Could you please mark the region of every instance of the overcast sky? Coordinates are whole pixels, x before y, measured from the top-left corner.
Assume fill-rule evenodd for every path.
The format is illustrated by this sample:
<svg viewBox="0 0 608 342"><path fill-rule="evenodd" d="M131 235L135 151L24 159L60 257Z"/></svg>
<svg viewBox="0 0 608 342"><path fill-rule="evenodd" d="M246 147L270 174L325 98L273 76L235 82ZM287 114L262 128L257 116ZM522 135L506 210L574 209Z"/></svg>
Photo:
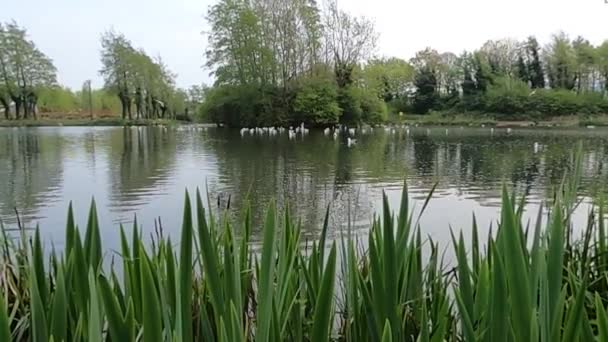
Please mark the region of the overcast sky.
<svg viewBox="0 0 608 342"><path fill-rule="evenodd" d="M204 17L208 7L214 0L2 0L0 21L15 20L27 30L40 49L53 59L58 71L59 82L73 88L80 88L85 79L92 79L95 86L101 86L103 82L97 73L100 68L100 34L111 27L125 34L135 46L143 48L152 56L160 55L177 75L177 84L182 87L211 81L208 70L202 69L206 38L200 33L206 29ZM563 30L572 37L582 35L596 45L608 38L608 0L351 0L339 0L339 6L347 11L372 18L380 35L377 56L393 56L409 59L417 51L430 46L442 52L449 51L456 53L477 48L488 40L508 37L522 39L532 34L537 36L542 44L546 43L552 33Z"/></svg>

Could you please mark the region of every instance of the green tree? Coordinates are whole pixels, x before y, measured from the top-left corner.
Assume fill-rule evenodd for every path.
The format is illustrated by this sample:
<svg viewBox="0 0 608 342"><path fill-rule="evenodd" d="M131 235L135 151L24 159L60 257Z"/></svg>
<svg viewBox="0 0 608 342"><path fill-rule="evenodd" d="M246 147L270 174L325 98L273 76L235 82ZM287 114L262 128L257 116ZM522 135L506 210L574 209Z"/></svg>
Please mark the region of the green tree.
<svg viewBox="0 0 608 342"><path fill-rule="evenodd" d="M540 56L540 47L535 37L529 36L525 44L526 61L528 70L527 74L528 74L530 84L532 88L545 88L545 75L542 64Z"/></svg>
<svg viewBox="0 0 608 342"><path fill-rule="evenodd" d="M437 79L434 71L431 66L425 65L418 70L416 75L415 82L416 92L414 98L413 106L416 113L425 114L430 110L434 109L438 102L439 98L437 91Z"/></svg>
<svg viewBox="0 0 608 342"><path fill-rule="evenodd" d="M56 69L50 59L36 47L34 42L28 39L26 29L19 27L15 21L0 25L0 80L3 84L0 90L0 101L4 107L6 119L10 117L10 109L7 103L9 99L15 104L15 118L29 118L30 116L37 117L37 110L38 98L41 88L56 85Z"/></svg>
<svg viewBox="0 0 608 342"><path fill-rule="evenodd" d="M338 102L338 90L334 81L330 79L326 79L318 78L309 78L302 80L301 84L295 96L293 108L296 120L318 126L325 126L337 124L340 117L341 111Z"/></svg>
<svg viewBox="0 0 608 342"><path fill-rule="evenodd" d="M406 97L410 88L412 87L414 75L414 70L411 64L404 60L397 58L385 58L383 59L373 59L368 62L362 70L362 78L365 85L369 90L373 91L387 103L395 99Z"/></svg>
<svg viewBox="0 0 608 342"><path fill-rule="evenodd" d="M555 89L560 89L573 90L577 82L576 63L576 55L572 45L572 43L566 34L561 32L553 35L550 44L548 44L544 52L545 54L545 61L547 68L547 72L551 87Z"/></svg>
<svg viewBox="0 0 608 342"><path fill-rule="evenodd" d="M334 0L329 2L327 11L325 17L325 23L326 35L325 42L329 51L333 57L333 63L335 71L336 81L339 87L345 87L353 83L353 72L360 61L367 59L376 46L378 35L375 29L373 22L363 17L355 17L338 8L337 1Z"/></svg>
<svg viewBox="0 0 608 342"><path fill-rule="evenodd" d="M594 46L587 40L580 36L574 40L572 44L575 56L576 70L576 88L578 93L585 91L593 91L596 84L596 72L598 60L598 54Z"/></svg>
<svg viewBox="0 0 608 342"><path fill-rule="evenodd" d="M142 50L135 49L129 40L121 34L109 30L101 38L102 50L101 58L103 67L99 73L104 77L106 89L117 95L120 101L122 110L122 118L133 118L133 105L135 109L135 118L153 118L166 117L168 113L172 113L169 104L175 94L174 74L169 70L160 57L154 59L150 57Z"/></svg>

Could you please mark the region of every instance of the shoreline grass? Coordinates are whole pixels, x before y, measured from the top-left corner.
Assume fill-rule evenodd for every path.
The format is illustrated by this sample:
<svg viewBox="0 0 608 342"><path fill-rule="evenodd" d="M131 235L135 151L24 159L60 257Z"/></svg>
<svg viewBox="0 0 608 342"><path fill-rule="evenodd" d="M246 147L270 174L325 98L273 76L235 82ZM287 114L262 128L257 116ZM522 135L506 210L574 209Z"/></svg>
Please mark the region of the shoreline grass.
<svg viewBox="0 0 608 342"><path fill-rule="evenodd" d="M166 119L135 119L131 120L119 118L109 118L88 119L41 119L35 120L31 119L25 120L0 120L0 127L57 127L64 126L68 127L77 126L144 126L167 125L175 124L178 121Z"/></svg>
<svg viewBox="0 0 608 342"><path fill-rule="evenodd" d="M180 243L175 245L158 230L150 246L145 244L136 220L130 237L121 226L121 248L108 267L103 267L103 246L94 202L92 203L84 236L74 222L72 207L68 208L65 251L51 252L48 261L38 231L12 240L3 229L0 262L0 340L22 341L282 341L608 341L608 319L605 309L608 299L608 241L602 201L591 211L581 240L573 238L571 216L577 206L581 163L576 157L569 177L558 187L548 211L539 210L536 222L522 222L525 200L503 189L498 230L485 241L479 241L477 224L473 221L471 242L465 242L462 234L452 234L455 267L446 269L438 244L424 238L408 199L407 186L403 190L400 207L395 215L384 195L382 213L373 219L365 242L346 231L334 241L328 241L329 207L318 239L302 249L300 226L287 210L280 216L272 204L267 211L260 250L252 251L250 240L252 223L249 209L245 209L244 219L235 227L226 216L204 210L202 196L197 192L193 203L186 192ZM432 190L421 211L421 216L432 195ZM423 258L425 247L430 250L428 258Z"/></svg>

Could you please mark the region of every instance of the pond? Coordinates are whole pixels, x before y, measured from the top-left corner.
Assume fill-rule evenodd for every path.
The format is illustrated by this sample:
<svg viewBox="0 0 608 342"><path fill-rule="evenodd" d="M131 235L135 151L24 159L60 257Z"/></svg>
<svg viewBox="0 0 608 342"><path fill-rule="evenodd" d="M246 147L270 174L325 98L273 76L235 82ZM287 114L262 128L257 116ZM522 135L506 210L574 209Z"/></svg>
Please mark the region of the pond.
<svg viewBox="0 0 608 342"><path fill-rule="evenodd" d="M288 202L293 215L301 219L303 233L306 239L314 239L319 232L326 207L331 206L330 224L332 237L350 222L354 230L366 232L373 213L379 213L382 191L386 192L393 209L398 209L403 181L407 180L411 199L419 210L430 190L437 184L437 188L420 222L422 234L442 243L450 243L450 228L470 235L473 213L479 225L481 238L485 237L498 218L501 187L505 184L521 195L527 194L527 215L535 216L541 202L546 201L571 164L571 156L579 142L583 142L583 193L593 199L601 192L608 177L608 129L505 129L446 127L378 128L355 133L356 143L349 144L345 135L334 138L314 129L307 135L290 139L287 134L249 134L234 130L194 125L170 127L106 127L0 128L0 217L7 228L17 227L15 208L24 226L30 228L39 224L42 236L59 250L63 249L66 215L69 201L73 201L77 222L84 227L91 198L95 198L99 215L103 243L107 251L119 247L119 228L122 223L129 229L135 214L147 238L154 229L156 221L160 216L164 232L177 238L181 225L185 188L193 193L197 187L209 195L212 210L228 209L228 214L235 219L247 203L251 204L254 220L253 240L260 240L259 228L264 211L272 200L282 209ZM582 209L577 212L574 222L583 225L587 213Z"/></svg>

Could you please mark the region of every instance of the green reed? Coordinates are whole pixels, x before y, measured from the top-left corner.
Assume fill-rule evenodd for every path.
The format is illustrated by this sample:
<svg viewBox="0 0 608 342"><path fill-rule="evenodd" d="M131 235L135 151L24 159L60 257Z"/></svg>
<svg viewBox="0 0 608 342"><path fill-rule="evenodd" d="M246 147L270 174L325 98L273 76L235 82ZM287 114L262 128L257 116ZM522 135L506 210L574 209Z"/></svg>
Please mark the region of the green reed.
<svg viewBox="0 0 608 342"><path fill-rule="evenodd" d="M13 238L2 228L0 270L0 341L330 341L608 341L608 252L603 200L592 208L581 238L574 238L571 216L580 200L577 194L581 162L577 159L569 176L556 191L548 210L540 209L534 222L523 222L524 202L503 188L498 230L485 241L479 241L477 224L473 221L471 241L465 241L462 233L452 236L453 268L443 262L440 246L430 239L423 239L418 222L432 195L432 190L416 216L404 188L397 216L392 212L384 195L382 215L373 219L365 241L346 228L335 241L328 241L329 207L317 241L307 244L301 240L300 226L289 214L288 209L278 216L274 205L269 206L264 223L260 248L252 251L250 237L253 225L248 207L236 228L225 214L205 210L202 197L197 190L193 206L189 194L185 194L182 229L179 245L158 233L150 245L145 245L136 220L130 236L120 227L121 250L110 266L103 266L103 249L95 206L92 202L83 240L75 223L71 205L67 216L65 249L60 253L44 251L39 231ZM120 275L115 263L122 263Z"/></svg>

